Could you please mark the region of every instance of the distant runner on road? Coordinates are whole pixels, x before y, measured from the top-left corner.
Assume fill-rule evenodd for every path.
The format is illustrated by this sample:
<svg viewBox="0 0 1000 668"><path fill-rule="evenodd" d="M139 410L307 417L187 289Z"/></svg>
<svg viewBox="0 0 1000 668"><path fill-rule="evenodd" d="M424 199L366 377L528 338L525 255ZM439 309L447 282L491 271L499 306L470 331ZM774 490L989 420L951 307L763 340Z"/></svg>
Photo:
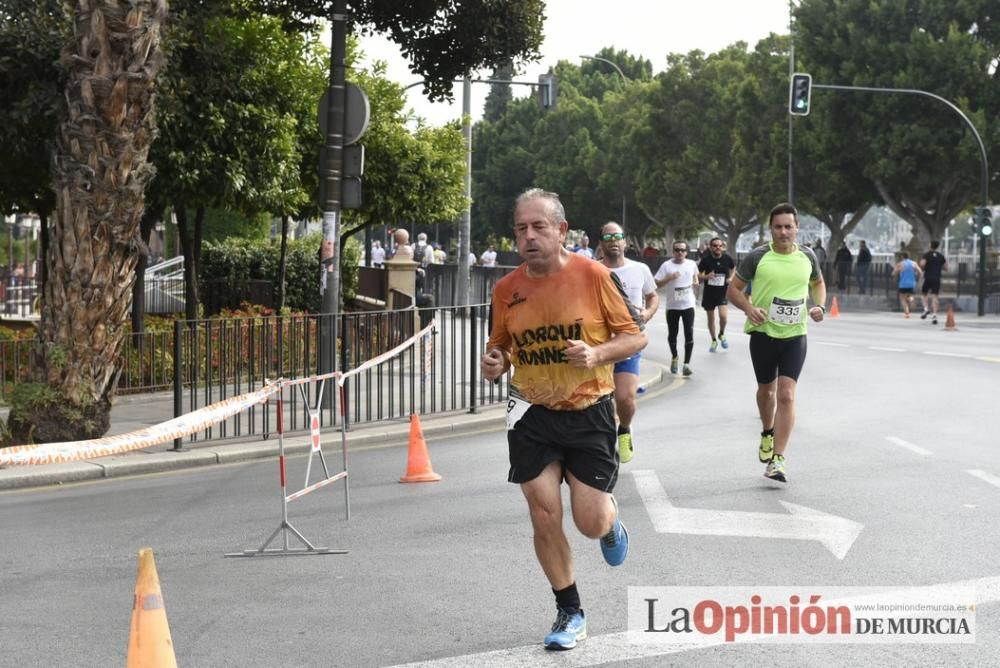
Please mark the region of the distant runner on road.
<svg viewBox="0 0 1000 668"><path fill-rule="evenodd" d="M698 266L700 279L704 282L702 301L702 307L706 312L708 327L711 338L709 352L716 352L720 343L723 349L728 349L728 342L725 336L728 314L727 286L732 279L735 268L735 262L725 251L725 243L719 236L710 240L708 252L701 260ZM717 309L719 314L718 336L716 332L715 315Z"/></svg>
<svg viewBox="0 0 1000 668"><path fill-rule="evenodd" d="M925 319L932 314L932 324L938 324L939 295L941 287L942 272L947 268L947 258L938 251L940 242L934 239L930 244L930 250L923 255L918 264L924 275L921 293L923 308L921 319Z"/></svg>

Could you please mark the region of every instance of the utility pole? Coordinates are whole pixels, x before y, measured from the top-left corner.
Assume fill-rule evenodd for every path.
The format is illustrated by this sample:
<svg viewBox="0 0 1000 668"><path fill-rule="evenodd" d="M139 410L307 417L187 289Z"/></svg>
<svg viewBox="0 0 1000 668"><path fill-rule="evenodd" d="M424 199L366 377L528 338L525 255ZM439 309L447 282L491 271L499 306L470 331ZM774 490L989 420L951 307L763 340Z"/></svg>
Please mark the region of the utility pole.
<svg viewBox="0 0 1000 668"><path fill-rule="evenodd" d="M324 374L337 369L337 314L339 310L340 282L340 252L339 243L343 170L343 154L346 98L346 77L345 73L347 5L347 0L334 0L332 18L330 74L326 123L326 136L322 153L321 184L323 218L322 227L323 240L320 248L322 311L320 330L319 371ZM335 393L331 392L327 395L328 407L333 410L332 398Z"/></svg>
<svg viewBox="0 0 1000 668"><path fill-rule="evenodd" d="M787 138L788 136L787 159L787 201L794 204L794 180L793 157L793 118L790 113L787 120L788 124ZM789 34L790 40L789 63L789 78L791 79L795 71L794 40L794 36L793 0L789 0Z"/></svg>
<svg viewBox="0 0 1000 668"><path fill-rule="evenodd" d="M470 302L469 292L470 288L471 268L468 261L470 250L471 221L472 145L471 108L471 78L467 73L462 81L463 135L466 149L465 156L466 169L464 179L464 194L466 200L460 223L458 256L456 264L458 271L456 306L466 307Z"/></svg>

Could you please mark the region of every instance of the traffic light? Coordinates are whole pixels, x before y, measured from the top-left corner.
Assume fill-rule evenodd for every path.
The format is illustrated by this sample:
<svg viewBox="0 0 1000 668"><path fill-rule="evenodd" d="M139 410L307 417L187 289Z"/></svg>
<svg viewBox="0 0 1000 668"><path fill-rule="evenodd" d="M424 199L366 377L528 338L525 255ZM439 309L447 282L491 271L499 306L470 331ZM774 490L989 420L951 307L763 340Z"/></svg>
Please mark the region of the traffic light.
<svg viewBox="0 0 1000 668"><path fill-rule="evenodd" d="M803 73L794 73L790 84L789 113L793 115L808 115L810 110L811 86L811 75Z"/></svg>
<svg viewBox="0 0 1000 668"><path fill-rule="evenodd" d="M992 224L992 209L989 207L981 207L977 209L977 217L978 229L981 236L985 238L991 236L993 231Z"/></svg>
<svg viewBox="0 0 1000 668"><path fill-rule="evenodd" d="M556 102L557 92L556 78L553 74L549 73L539 75L538 84L539 101L543 110L549 109L555 106Z"/></svg>

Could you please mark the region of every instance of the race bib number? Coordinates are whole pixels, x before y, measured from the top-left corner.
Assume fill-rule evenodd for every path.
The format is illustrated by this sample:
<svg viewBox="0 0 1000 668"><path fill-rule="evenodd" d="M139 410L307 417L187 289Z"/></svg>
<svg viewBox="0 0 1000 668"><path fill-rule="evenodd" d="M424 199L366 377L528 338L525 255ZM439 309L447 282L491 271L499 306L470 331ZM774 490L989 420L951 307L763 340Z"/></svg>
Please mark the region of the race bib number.
<svg viewBox="0 0 1000 668"><path fill-rule="evenodd" d="M675 288L674 297L679 300L686 299L692 292L692 286L687 286L685 287L681 287Z"/></svg>
<svg viewBox="0 0 1000 668"><path fill-rule="evenodd" d="M723 273L722 275L717 274L711 278L709 278L707 284L713 286L724 286L726 283L726 277Z"/></svg>
<svg viewBox="0 0 1000 668"><path fill-rule="evenodd" d="M769 320L777 324L786 325L798 325L801 321L801 311L804 306L805 299L793 300L786 300L774 297L769 309L768 316Z"/></svg>
<svg viewBox="0 0 1000 668"><path fill-rule="evenodd" d="M511 396L508 401L506 415L506 426L507 430L512 430L527 411L531 407L531 403L519 397Z"/></svg>

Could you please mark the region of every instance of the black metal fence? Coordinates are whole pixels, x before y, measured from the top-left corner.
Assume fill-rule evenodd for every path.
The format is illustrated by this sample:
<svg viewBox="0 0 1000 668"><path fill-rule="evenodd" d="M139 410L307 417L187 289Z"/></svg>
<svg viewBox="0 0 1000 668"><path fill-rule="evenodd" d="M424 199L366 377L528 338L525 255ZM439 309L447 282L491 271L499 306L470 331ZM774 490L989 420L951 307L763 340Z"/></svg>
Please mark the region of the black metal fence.
<svg viewBox="0 0 1000 668"><path fill-rule="evenodd" d="M346 373L408 341L435 317L437 325L430 337L419 337L403 350L358 373L350 374L344 386L344 406L334 384L327 381L321 404L317 405L320 383L306 385L304 395L296 392L285 397L284 432L304 432L310 428L310 409L317 409L322 426L350 426L408 418L411 413L474 412L477 408L506 401L506 379L497 384L485 382L478 373L481 350L486 340L486 304L471 307L353 313L336 315L339 369ZM330 359L321 348L329 344L333 316L309 315L280 317L186 321L176 322L174 343L175 375L174 395L176 416L263 386L269 379L310 377L320 371L320 359ZM276 429L275 407L263 404L187 438L191 441L270 436Z"/></svg>

